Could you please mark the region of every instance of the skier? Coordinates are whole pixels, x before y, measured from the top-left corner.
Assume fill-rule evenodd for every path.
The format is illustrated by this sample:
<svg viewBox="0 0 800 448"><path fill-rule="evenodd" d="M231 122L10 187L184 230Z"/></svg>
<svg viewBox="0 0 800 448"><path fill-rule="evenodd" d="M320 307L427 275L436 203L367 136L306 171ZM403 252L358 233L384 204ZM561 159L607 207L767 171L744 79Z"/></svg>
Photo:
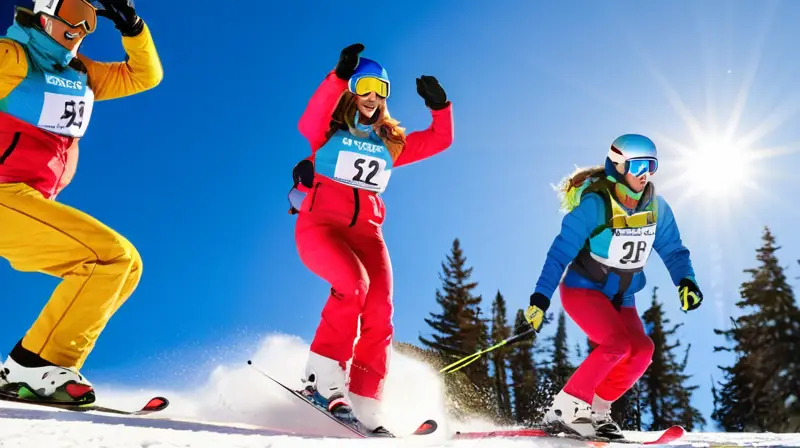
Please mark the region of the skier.
<svg viewBox="0 0 800 448"><path fill-rule="evenodd" d="M291 214L298 214L295 235L298 252L303 263L332 286L321 316L321 321L312 342L303 380L307 397L342 420L361 424L376 435L392 435L380 424L382 385L389 365L389 353L393 332L392 275L390 259L382 234L385 207L380 194L386 189L392 169L430 157L447 149L453 141L452 105L436 78L424 75L416 80L417 91L431 111L433 123L429 128L406 135L396 120L390 117L386 103L390 93L390 82L386 70L375 61L359 56L365 46L355 43L342 50L337 64L317 88L299 122L299 131L310 143L312 154L294 167L294 185L290 192ZM349 386L346 380L346 364L350 360ZM359 325L360 334L354 347Z"/></svg>
<svg viewBox="0 0 800 448"><path fill-rule="evenodd" d="M95 101L119 98L151 89L160 83L163 72L149 29L137 15L131 0L99 0L100 10L85 0L35 0L32 10L16 6L14 22L0 42L0 229L0 253L17 271L42 272L62 279L36 321L10 353L0 373L0 388L4 394L26 399L84 404L96 401L92 384L79 372L108 321L136 288L142 272L142 261L134 246L122 236L94 218L72 207L56 202L56 197L70 182L76 170L79 140L85 135ZM111 20L122 35L122 44L128 56L127 62L105 63L96 62L77 52L83 39L96 30L98 14Z"/></svg>
<svg viewBox="0 0 800 448"><path fill-rule="evenodd" d="M689 250L682 244L678 227L669 204L655 190L650 178L656 171L658 164L656 145L643 135L627 134L614 139L604 165L576 171L561 183L562 209L568 212L563 219L560 233L552 243L525 316L536 331L540 329L552 295L558 285L564 309L596 347L582 363L554 399L544 418L544 425L556 425L583 435L621 439L620 427L610 418L610 405L633 386L651 363L655 345L644 330L636 308L634 295L643 289L646 281L643 270L652 249L656 250L666 266L673 282L677 286L681 307L684 312L696 309L702 303L702 295L695 280Z"/></svg>

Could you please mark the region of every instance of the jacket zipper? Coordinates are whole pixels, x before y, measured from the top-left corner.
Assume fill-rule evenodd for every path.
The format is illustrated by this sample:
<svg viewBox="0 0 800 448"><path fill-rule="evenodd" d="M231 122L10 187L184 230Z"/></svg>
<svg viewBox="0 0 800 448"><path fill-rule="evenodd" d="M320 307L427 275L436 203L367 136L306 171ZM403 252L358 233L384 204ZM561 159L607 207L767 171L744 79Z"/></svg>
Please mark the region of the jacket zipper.
<svg viewBox="0 0 800 448"><path fill-rule="evenodd" d="M21 136L21 132L15 132L12 141L10 145L3 153L0 157L0 165L4 164L6 160L11 154L15 149L19 141Z"/></svg>
<svg viewBox="0 0 800 448"><path fill-rule="evenodd" d="M349 226L349 227L353 227L356 224L360 208L360 199L357 188L353 188L354 198L354 212L352 220Z"/></svg>
<svg viewBox="0 0 800 448"><path fill-rule="evenodd" d="M309 212L311 212L313 208L317 192L317 190L321 183L319 182L317 182L314 187L314 189L312 195L311 203L309 207Z"/></svg>

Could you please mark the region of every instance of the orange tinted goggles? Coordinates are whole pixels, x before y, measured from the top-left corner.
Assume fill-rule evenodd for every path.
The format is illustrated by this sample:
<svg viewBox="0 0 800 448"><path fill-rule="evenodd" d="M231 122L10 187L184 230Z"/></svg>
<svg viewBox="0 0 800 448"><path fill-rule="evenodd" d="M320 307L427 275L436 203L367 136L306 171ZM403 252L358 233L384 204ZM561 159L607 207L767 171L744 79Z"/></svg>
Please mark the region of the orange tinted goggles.
<svg viewBox="0 0 800 448"><path fill-rule="evenodd" d="M73 27L83 26L89 34L94 32L97 25L97 16L95 7L85 0L60 0L55 12L56 17L65 23Z"/></svg>

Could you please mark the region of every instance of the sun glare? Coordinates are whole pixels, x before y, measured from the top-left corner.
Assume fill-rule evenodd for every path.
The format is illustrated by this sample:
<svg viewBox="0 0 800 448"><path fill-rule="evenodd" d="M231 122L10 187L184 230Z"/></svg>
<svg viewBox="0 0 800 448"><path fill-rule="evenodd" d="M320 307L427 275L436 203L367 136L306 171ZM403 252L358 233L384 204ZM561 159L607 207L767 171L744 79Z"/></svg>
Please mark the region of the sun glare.
<svg viewBox="0 0 800 448"><path fill-rule="evenodd" d="M710 136L705 138L694 148L687 148L682 164L685 168L685 173L686 180L691 189L706 196L718 199L725 197L737 197L741 191L741 187L748 183L752 174L752 152L722 137Z"/></svg>

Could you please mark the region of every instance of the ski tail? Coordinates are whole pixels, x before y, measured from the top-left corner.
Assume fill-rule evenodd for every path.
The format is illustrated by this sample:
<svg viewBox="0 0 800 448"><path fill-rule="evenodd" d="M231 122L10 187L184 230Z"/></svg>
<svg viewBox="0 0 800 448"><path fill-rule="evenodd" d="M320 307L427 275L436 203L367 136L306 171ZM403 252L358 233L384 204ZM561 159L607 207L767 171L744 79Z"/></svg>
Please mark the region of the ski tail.
<svg viewBox="0 0 800 448"><path fill-rule="evenodd" d="M102 412L126 415L146 415L162 411L170 405L168 398L157 396L152 398L140 409L131 411L96 405L98 406L87 406L88 410L92 410Z"/></svg>
<svg viewBox="0 0 800 448"><path fill-rule="evenodd" d="M61 409L76 412L98 412L111 414L139 416L150 414L162 411L169 406L169 400L164 397L158 396L150 398L146 404L139 409L129 410L100 405L95 402L91 403L82 403L78 402L74 403L38 400L17 397L16 394L5 394L0 394L0 400L31 405Z"/></svg>
<svg viewBox="0 0 800 448"><path fill-rule="evenodd" d="M428 435L434 433L438 428L438 424L435 420L429 419L422 423L411 435Z"/></svg>
<svg viewBox="0 0 800 448"><path fill-rule="evenodd" d="M675 425L662 432L660 436L655 440L651 441L643 442L643 444L648 445L653 445L668 444L677 440L681 438L686 434L686 430L681 426Z"/></svg>

